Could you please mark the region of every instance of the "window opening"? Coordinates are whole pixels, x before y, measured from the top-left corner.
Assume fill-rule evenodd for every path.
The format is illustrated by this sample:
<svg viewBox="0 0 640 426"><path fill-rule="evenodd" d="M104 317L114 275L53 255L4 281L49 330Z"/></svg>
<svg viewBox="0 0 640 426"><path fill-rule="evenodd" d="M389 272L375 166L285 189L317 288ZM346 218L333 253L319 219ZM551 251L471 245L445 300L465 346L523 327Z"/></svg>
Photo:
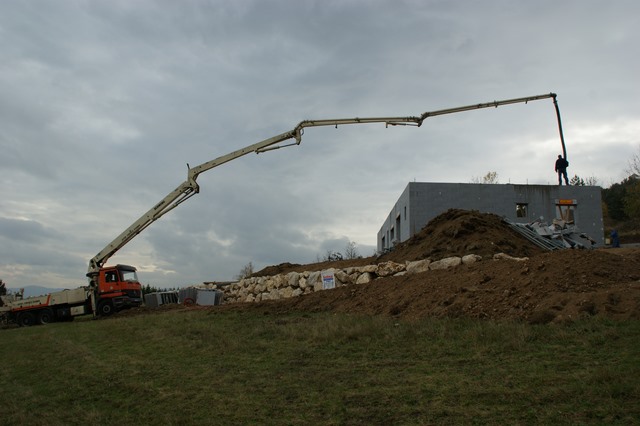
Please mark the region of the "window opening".
<svg viewBox="0 0 640 426"><path fill-rule="evenodd" d="M528 217L528 204L526 203L516 203L516 217L520 218L524 218Z"/></svg>
<svg viewBox="0 0 640 426"><path fill-rule="evenodd" d="M575 211L576 205L557 204L556 209L556 217L561 220L568 224L575 224Z"/></svg>

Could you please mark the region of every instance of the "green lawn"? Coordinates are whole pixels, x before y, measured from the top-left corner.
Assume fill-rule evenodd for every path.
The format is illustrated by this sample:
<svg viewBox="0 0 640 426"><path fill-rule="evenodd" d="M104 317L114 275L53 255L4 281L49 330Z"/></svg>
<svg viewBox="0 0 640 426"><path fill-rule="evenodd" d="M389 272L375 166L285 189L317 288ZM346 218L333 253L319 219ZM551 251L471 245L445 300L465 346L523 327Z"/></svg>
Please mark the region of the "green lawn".
<svg viewBox="0 0 640 426"><path fill-rule="evenodd" d="M522 323L432 319L409 324L386 318L320 314L275 315L179 310L155 315L80 321L0 331L2 342L0 353L6 365L1 374L2 424L57 425L199 424L350 425L481 424L640 424L640 321L614 322L593 319L566 325L530 325Z"/></svg>

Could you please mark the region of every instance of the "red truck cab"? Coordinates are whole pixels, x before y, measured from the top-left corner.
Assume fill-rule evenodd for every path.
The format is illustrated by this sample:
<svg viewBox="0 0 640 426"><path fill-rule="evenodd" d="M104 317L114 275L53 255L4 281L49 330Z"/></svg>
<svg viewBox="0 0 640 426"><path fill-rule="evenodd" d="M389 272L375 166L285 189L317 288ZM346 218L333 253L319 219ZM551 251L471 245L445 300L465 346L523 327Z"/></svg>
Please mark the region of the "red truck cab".
<svg viewBox="0 0 640 426"><path fill-rule="evenodd" d="M122 309L141 306L142 302L142 286L139 282L137 277L136 268L129 265L117 264L119 265L103 267L99 270L96 295L96 307L98 315L106 316Z"/></svg>

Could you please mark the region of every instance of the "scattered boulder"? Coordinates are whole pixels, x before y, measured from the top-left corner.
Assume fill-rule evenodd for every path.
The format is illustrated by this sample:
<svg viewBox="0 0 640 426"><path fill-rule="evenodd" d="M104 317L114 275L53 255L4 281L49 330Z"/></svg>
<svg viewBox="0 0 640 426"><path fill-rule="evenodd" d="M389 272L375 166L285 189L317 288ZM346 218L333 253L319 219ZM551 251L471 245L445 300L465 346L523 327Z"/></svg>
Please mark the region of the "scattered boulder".
<svg viewBox="0 0 640 426"><path fill-rule="evenodd" d="M388 261L377 265L375 272L378 277L384 277L394 275L399 272L403 271L405 269L405 265L390 261Z"/></svg>
<svg viewBox="0 0 640 426"><path fill-rule="evenodd" d="M406 267L406 273L409 274L414 274L424 272L429 270L429 264L431 263L430 259L422 259L424 260L412 261L414 262L409 262Z"/></svg>
<svg viewBox="0 0 640 426"><path fill-rule="evenodd" d="M373 274L369 273L370 272L366 272L362 274L361 274L356 281L356 284L365 284L371 282L373 279Z"/></svg>
<svg viewBox="0 0 640 426"><path fill-rule="evenodd" d="M435 270L448 269L459 265L463 262L460 257L455 256L453 257L449 257L432 262L428 265L430 270Z"/></svg>
<svg viewBox="0 0 640 426"><path fill-rule="evenodd" d="M471 264L481 260L482 258L481 256L474 254L470 254L463 256L461 259L462 263L466 265L467 264Z"/></svg>
<svg viewBox="0 0 640 426"><path fill-rule="evenodd" d="M505 253L496 253L498 254L494 254L493 259L496 260L507 260L518 261L520 262L529 260L529 258L527 257L514 257L509 255Z"/></svg>

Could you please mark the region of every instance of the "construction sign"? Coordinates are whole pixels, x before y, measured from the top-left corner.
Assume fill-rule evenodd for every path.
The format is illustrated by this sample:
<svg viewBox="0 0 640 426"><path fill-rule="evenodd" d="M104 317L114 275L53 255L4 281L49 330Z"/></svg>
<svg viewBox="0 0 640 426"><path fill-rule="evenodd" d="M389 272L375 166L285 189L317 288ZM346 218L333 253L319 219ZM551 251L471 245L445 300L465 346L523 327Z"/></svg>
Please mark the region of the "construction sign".
<svg viewBox="0 0 640 426"><path fill-rule="evenodd" d="M334 271L332 270L328 270L326 271L322 271L322 279L323 289L331 289L335 288L335 278Z"/></svg>

